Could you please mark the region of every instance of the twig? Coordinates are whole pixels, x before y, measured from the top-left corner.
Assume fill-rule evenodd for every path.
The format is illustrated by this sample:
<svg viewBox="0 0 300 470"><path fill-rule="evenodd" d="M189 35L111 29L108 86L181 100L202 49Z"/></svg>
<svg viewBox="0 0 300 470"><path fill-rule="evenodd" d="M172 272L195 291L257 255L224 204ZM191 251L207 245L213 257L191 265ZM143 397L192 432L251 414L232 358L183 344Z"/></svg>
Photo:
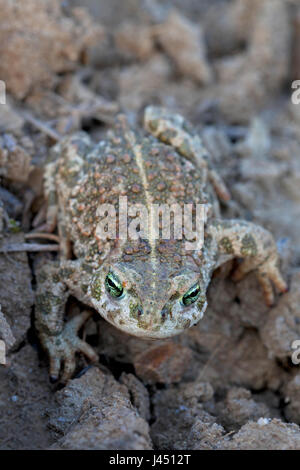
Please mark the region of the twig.
<svg viewBox="0 0 300 470"><path fill-rule="evenodd" d="M22 251L31 252L53 251L59 251L59 245L53 244L44 244L46 245L36 243L30 244L32 243L13 243L11 244L7 244L0 247L0 253L17 252L24 252Z"/></svg>
<svg viewBox="0 0 300 470"><path fill-rule="evenodd" d="M27 240L38 238L42 239L46 239L54 241L57 243L59 243L59 236L55 235L56 234L46 233L36 232L33 232L25 234L24 238Z"/></svg>
<svg viewBox="0 0 300 470"><path fill-rule="evenodd" d="M33 116L29 113L27 112L23 112L23 117L34 126L42 132L44 133L56 141L58 141L61 139L61 135L57 132L49 127L46 123L41 121Z"/></svg>

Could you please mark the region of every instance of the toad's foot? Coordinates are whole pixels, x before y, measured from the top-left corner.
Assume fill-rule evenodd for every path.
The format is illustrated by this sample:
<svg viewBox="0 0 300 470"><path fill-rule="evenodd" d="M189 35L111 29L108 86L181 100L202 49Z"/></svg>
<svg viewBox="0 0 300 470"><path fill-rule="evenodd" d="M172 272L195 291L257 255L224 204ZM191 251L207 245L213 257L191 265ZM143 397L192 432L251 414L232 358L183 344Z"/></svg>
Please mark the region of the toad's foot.
<svg viewBox="0 0 300 470"><path fill-rule="evenodd" d="M58 335L41 335L41 339L44 347L49 355L50 364L50 368L49 372L50 376L50 380L53 384L58 381L61 372L60 383L66 383L71 378L75 370L76 364L75 356L76 352L81 352L89 359L94 362L98 360L98 356L94 351L92 347L78 337L78 332L88 318L90 317L91 313L85 310L84 312L76 316L65 324L64 328Z"/></svg>
<svg viewBox="0 0 300 470"><path fill-rule="evenodd" d="M219 255L227 255L224 259L231 259L235 257L244 259L233 274L233 279L237 281L241 280L248 272L255 271L262 287L266 303L269 307L274 304L274 294L272 282L281 294L288 291L287 285L282 276L279 269L279 258L275 241L270 233L261 227L249 222L242 222L238 220L216 220L209 226L208 231L217 242Z"/></svg>
<svg viewBox="0 0 300 470"><path fill-rule="evenodd" d="M250 271L255 270L258 280L262 288L264 294L265 300L267 305L271 307L274 303L274 294L272 284L273 283L280 293L284 293L288 291L288 287L281 274L278 267L278 256L274 256L266 260L262 265L256 266L252 259L248 259L242 262L234 272L232 276L233 280L240 281Z"/></svg>

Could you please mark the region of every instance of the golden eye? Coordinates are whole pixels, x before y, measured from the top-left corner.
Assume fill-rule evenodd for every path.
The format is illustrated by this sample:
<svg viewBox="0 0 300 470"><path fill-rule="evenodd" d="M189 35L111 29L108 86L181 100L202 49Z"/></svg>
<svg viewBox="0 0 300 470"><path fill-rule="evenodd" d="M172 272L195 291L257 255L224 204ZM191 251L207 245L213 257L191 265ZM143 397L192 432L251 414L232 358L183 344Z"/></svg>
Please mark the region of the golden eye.
<svg viewBox="0 0 300 470"><path fill-rule="evenodd" d="M113 297L117 298L121 298L124 292L124 289L121 282L117 276L114 273L110 272L106 275L105 282L105 286L108 293Z"/></svg>
<svg viewBox="0 0 300 470"><path fill-rule="evenodd" d="M198 283L193 286L183 295L181 299L181 303L185 306L187 306L197 301L201 292L200 286Z"/></svg>

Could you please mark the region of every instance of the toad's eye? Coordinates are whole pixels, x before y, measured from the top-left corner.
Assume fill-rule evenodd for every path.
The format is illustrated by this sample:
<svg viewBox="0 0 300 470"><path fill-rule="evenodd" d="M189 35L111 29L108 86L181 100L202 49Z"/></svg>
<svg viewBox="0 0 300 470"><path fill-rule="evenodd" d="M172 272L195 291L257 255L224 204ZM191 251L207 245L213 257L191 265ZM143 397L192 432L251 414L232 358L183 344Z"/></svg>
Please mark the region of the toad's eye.
<svg viewBox="0 0 300 470"><path fill-rule="evenodd" d="M197 301L201 291L200 286L198 283L193 286L183 295L181 299L181 303L185 306L187 306Z"/></svg>
<svg viewBox="0 0 300 470"><path fill-rule="evenodd" d="M124 290L121 282L117 276L114 273L110 272L106 275L105 282L105 286L108 293L113 297L118 298L122 297Z"/></svg>

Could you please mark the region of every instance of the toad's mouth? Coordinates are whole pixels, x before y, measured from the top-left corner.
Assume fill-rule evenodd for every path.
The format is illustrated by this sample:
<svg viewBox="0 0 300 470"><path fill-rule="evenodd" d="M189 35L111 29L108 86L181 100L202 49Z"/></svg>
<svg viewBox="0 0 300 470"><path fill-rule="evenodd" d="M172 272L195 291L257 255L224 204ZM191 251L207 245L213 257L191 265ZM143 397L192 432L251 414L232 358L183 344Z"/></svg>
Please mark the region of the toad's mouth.
<svg viewBox="0 0 300 470"><path fill-rule="evenodd" d="M153 340L166 339L180 334L192 326L196 325L203 316L202 312L197 318L194 314L191 318L187 315L176 319L174 316L164 319L161 314L146 312L139 316L130 314L128 315L123 311L119 310L118 313L115 310L111 311L99 312L103 318L119 330L131 336L147 340Z"/></svg>

